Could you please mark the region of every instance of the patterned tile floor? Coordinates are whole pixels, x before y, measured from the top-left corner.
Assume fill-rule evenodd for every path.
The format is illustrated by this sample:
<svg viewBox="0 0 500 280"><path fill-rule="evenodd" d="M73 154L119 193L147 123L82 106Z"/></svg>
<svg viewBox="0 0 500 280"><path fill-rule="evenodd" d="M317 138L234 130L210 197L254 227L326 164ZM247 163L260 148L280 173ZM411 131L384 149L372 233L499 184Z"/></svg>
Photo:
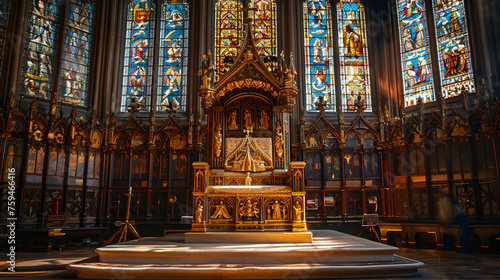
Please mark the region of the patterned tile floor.
<svg viewBox="0 0 500 280"><path fill-rule="evenodd" d="M369 278L372 279L444 279L454 280L479 279L500 279L500 255L486 254L466 254L437 250L401 248L398 254L405 257L421 261L425 263L426 267L420 270L418 275L404 278ZM7 264L3 261L6 257L1 257L0 270L0 279L29 279L38 278L61 279L75 279L75 273L65 270L66 265L90 258L97 262L97 254L94 252L95 248L91 247L68 247L60 251L48 253L29 253L17 252L16 273L7 272ZM0 253L5 256L5 252Z"/></svg>

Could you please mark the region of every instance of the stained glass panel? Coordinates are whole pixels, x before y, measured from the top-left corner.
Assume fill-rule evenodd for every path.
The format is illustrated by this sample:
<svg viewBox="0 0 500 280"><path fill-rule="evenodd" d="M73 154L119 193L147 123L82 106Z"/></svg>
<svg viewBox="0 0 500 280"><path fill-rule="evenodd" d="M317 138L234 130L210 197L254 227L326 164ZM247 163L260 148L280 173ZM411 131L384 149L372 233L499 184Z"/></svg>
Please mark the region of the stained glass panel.
<svg viewBox="0 0 500 280"><path fill-rule="evenodd" d="M56 59L55 59L57 48L56 43L59 31L59 24L60 0L31 0L30 4L23 62L22 78L21 83L25 93L29 95L48 99L53 90L54 70Z"/></svg>
<svg viewBox="0 0 500 280"><path fill-rule="evenodd" d="M366 107L365 111L372 112L372 105L370 87L368 56L366 41L366 32L364 7L359 0L341 0L337 7L338 20L339 40L340 72L342 99L342 108L346 111L356 111L356 104L362 104Z"/></svg>
<svg viewBox="0 0 500 280"><path fill-rule="evenodd" d="M216 30L215 61L217 70L216 75L217 80L228 71L236 60L240 46L243 42L243 27L242 23L243 13L243 7L242 3L236 0L219 0L216 5Z"/></svg>
<svg viewBox="0 0 500 280"><path fill-rule="evenodd" d="M398 12L401 48L401 55L404 85L404 97L405 107L416 105L419 98L422 98L423 102L431 102L436 100L434 93L432 72L431 57L429 45L428 27L426 17L425 4L423 0L416 0L412 1L404 0L398 0Z"/></svg>
<svg viewBox="0 0 500 280"><path fill-rule="evenodd" d="M331 11L329 1L321 0L308 0L303 3L304 23L304 33L306 84L307 111L312 111L318 109L314 104L319 97L323 97L325 104L325 111L335 111L335 85L333 55L333 37Z"/></svg>
<svg viewBox="0 0 500 280"><path fill-rule="evenodd" d="M3 54L7 31L8 18L10 7L10 0L0 0L0 70L3 60Z"/></svg>
<svg viewBox="0 0 500 280"><path fill-rule="evenodd" d="M162 7L160 39L161 37L160 46L161 46L159 59L160 63L159 69L157 101L157 111L164 111L170 108L182 111L186 111L186 81L188 57L189 6L186 2L179 1L174 4L165 3Z"/></svg>
<svg viewBox="0 0 500 280"><path fill-rule="evenodd" d="M89 79L90 56L93 37L93 27L95 12L95 4L93 0L71 0L69 3L69 9L66 15L66 24L62 63L60 75L60 92L61 100L70 103L83 106L87 104L88 85Z"/></svg>
<svg viewBox="0 0 500 280"><path fill-rule="evenodd" d="M273 71L277 70L277 56L276 33L276 5L274 0L251 0L249 4L249 8L254 9L249 11L249 17L253 19L253 35L256 47L258 52L262 58L269 70Z"/></svg>
<svg viewBox="0 0 500 280"><path fill-rule="evenodd" d="M127 18L124 69L124 73L122 83L122 94L120 111L124 112L127 111L127 106L135 99L138 103L143 105L140 111L148 111L150 104L153 68L154 46L154 18L155 18L152 0L133 0L129 6Z"/></svg>
<svg viewBox="0 0 500 280"><path fill-rule="evenodd" d="M459 95L462 90L475 91L475 87L471 61L470 46L464 4L464 0L433 0L434 8L434 17L436 25L437 46L438 46L442 93L445 98Z"/></svg>

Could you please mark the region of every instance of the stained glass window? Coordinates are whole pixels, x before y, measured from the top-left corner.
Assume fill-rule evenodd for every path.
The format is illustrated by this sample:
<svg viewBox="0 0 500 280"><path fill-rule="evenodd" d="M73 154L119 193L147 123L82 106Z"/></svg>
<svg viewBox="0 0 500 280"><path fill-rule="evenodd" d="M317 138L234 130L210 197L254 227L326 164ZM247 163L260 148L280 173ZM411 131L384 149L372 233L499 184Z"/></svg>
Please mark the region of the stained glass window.
<svg viewBox="0 0 500 280"><path fill-rule="evenodd" d="M303 3L304 23L304 34L306 83L307 109L309 111L318 109L314 104L319 97L323 97L325 104L326 102L325 110L330 111L335 111L335 85L334 74L333 51L333 37L331 13L329 1L325 0L308 0Z"/></svg>
<svg viewBox="0 0 500 280"><path fill-rule="evenodd" d="M53 90L54 70L56 59L57 48L56 43L59 31L59 26L60 0L34 0L30 2L28 19L29 19L26 37L23 62L22 78L21 83L25 93L29 95L48 99Z"/></svg>
<svg viewBox="0 0 500 280"><path fill-rule="evenodd" d="M443 97L447 98L458 95L464 89L471 91L475 91L471 61L470 48L464 4L464 0L433 0L434 8L434 17L436 25L437 47L438 45L440 71L442 91Z"/></svg>
<svg viewBox="0 0 500 280"><path fill-rule="evenodd" d="M61 100L73 104L85 106L87 102L89 74L91 48L93 39L93 26L95 14L95 2L92 0L70 0L66 17L65 35L62 62L60 76L60 92Z"/></svg>
<svg viewBox="0 0 500 280"><path fill-rule="evenodd" d="M250 11L249 12L249 17L253 19L253 35L256 47L258 52L270 70L272 71L277 69L277 60L276 31L276 5L274 0L251 0L249 4Z"/></svg>
<svg viewBox="0 0 500 280"><path fill-rule="evenodd" d="M231 68L237 57L239 49L243 42L243 27L242 23L243 13L243 6L241 2L236 0L219 0L216 5L216 42L215 49L216 77L217 80Z"/></svg>
<svg viewBox="0 0 500 280"><path fill-rule="evenodd" d="M398 10L401 50L401 56L403 73L404 89L404 101L406 107L416 105L419 98L422 98L423 102L431 102L436 100L434 93L432 72L431 57L429 44L428 27L426 17L425 4L423 0L416 0L412 1L402 0L398 0Z"/></svg>
<svg viewBox="0 0 500 280"><path fill-rule="evenodd" d="M151 93L153 69L154 47L154 36L155 18L152 0L133 0L129 5L127 18L124 69L124 73L122 83L122 94L120 111L125 112L129 103L134 101L144 106L139 110L144 111L149 110L151 99Z"/></svg>
<svg viewBox="0 0 500 280"><path fill-rule="evenodd" d="M3 58L3 54L6 36L7 34L7 30L8 16L10 8L10 0L0 0L0 67L2 64Z"/></svg>
<svg viewBox="0 0 500 280"><path fill-rule="evenodd" d="M157 111L164 111L170 108L177 109L180 111L185 111L186 101L186 81L188 57L188 40L189 18L189 4L185 1L179 1L172 4L164 3L162 7L160 39L160 51L157 102Z"/></svg>
<svg viewBox="0 0 500 280"><path fill-rule="evenodd" d="M366 40L366 32L364 7L359 0L341 0L337 6L339 41L340 72L342 99L342 108L346 111L356 111L356 105L361 105L366 106L365 112L372 112L372 103L371 99L370 86L368 56Z"/></svg>

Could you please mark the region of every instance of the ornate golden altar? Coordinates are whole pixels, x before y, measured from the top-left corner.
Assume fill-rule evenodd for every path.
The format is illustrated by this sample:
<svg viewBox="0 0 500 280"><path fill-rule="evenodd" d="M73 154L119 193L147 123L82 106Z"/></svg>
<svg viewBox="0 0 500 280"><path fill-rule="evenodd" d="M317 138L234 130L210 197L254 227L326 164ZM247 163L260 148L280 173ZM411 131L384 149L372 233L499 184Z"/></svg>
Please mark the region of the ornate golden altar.
<svg viewBox="0 0 500 280"><path fill-rule="evenodd" d="M215 84L215 69L211 59L211 52L205 55L199 75L202 82L198 93L201 98L201 104L208 121L207 146L207 162L194 162L193 220L192 232L222 231L307 231L304 219L305 200L304 173L305 162L290 162L290 117L298 91L295 80L296 72L293 63L293 55L287 65L282 51L280 58L268 59L265 64L255 46L251 28L251 24L247 24L246 39L232 65L226 65L227 72L218 74L218 80Z"/></svg>

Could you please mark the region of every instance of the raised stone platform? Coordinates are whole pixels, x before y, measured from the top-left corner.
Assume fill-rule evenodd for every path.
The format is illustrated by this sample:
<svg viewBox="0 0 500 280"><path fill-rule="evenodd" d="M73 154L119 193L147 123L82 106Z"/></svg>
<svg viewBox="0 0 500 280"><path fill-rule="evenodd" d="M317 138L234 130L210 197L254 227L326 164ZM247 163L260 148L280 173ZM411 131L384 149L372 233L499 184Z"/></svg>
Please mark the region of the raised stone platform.
<svg viewBox="0 0 500 280"><path fill-rule="evenodd" d="M383 277L390 276L407 276L415 273L424 263L400 257L395 255L397 248L349 235L329 230L313 231L313 243L230 243L226 244L216 243L184 243L184 235L169 236L162 238L145 238L107 246L96 250L100 257L100 263L86 263L69 265L67 269L76 270L79 278L134 278L193 279L278 279L294 277L307 278Z"/></svg>
<svg viewBox="0 0 500 280"><path fill-rule="evenodd" d="M312 232L187 232L185 235L185 242L188 243L312 243Z"/></svg>

